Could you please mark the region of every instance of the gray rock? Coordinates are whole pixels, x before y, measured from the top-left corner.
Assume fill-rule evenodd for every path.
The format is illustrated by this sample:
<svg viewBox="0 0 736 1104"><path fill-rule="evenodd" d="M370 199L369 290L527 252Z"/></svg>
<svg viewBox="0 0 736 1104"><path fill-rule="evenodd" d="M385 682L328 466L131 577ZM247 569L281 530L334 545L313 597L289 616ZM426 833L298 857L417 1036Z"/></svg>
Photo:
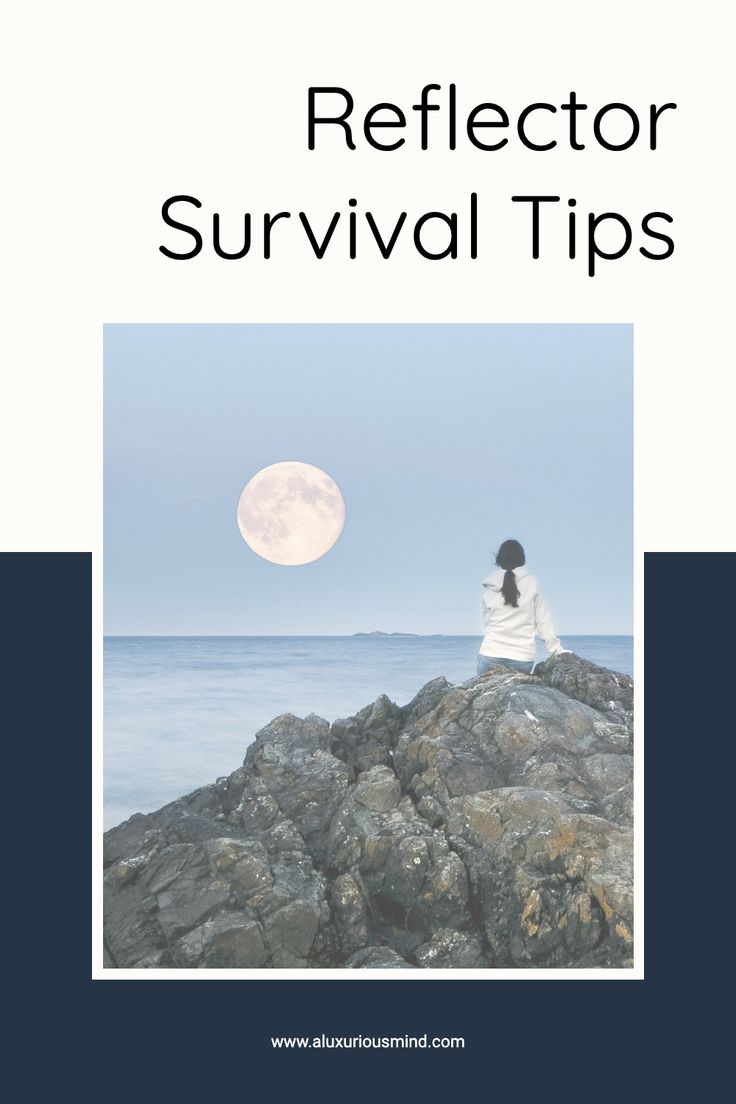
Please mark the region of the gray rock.
<svg viewBox="0 0 736 1104"><path fill-rule="evenodd" d="M370 937L370 908L368 896L363 887L360 878L349 874L341 874L335 878L330 887L329 897L340 950L345 957L367 945Z"/></svg>
<svg viewBox="0 0 736 1104"><path fill-rule="evenodd" d="M105 924L107 949L116 966L141 966L153 955L161 956L157 964L179 966L306 966L331 964L336 948L324 877L316 871L293 824L283 820L261 839L215 838L203 844L177 843L111 865L105 875Z"/></svg>
<svg viewBox="0 0 736 1104"><path fill-rule="evenodd" d="M371 705L362 710L354 717L334 722L330 730L331 751L351 768L353 780L357 773L367 770L376 765L390 765L392 749L402 724L402 710L383 694Z"/></svg>
<svg viewBox="0 0 736 1104"><path fill-rule="evenodd" d="M213 818L220 811L221 803L214 786L206 786L165 806L154 814L135 814L126 821L104 834L104 865L175 842L199 842L222 834Z"/></svg>
<svg viewBox="0 0 736 1104"><path fill-rule="evenodd" d="M415 955L418 966L424 968L456 968L473 969L486 967L488 963L482 947L481 939L475 933L456 931L444 928L437 931L431 940L417 948Z"/></svg>
<svg viewBox="0 0 736 1104"><path fill-rule="evenodd" d="M447 830L467 866L473 891L481 909L484 931L496 966L619 966L631 964L633 920L632 837L630 829L622 829L603 819L580 811L580 803L562 794L524 788L507 788L451 799Z"/></svg>
<svg viewBox="0 0 736 1104"><path fill-rule="evenodd" d="M357 952L348 958L345 964L348 968L359 969L411 969L412 965L403 958L393 949L383 946L371 947Z"/></svg>
<svg viewBox="0 0 736 1104"><path fill-rule="evenodd" d="M214 918L191 930L176 942L173 952L175 964L183 967L234 968L257 968L267 964L268 954L263 929L255 920L250 919L241 912L222 912Z"/></svg>
<svg viewBox="0 0 736 1104"><path fill-rule="evenodd" d="M463 864L450 849L443 833L432 828L419 814L410 799L402 795L398 779L388 767L377 766L360 775L333 819L328 839L327 872L351 874L365 886L374 908L376 921L390 931L393 944L403 952L425 940L436 927L451 925L463 927L469 923L467 877Z"/></svg>
<svg viewBox="0 0 736 1104"><path fill-rule="evenodd" d="M347 793L350 773L345 763L335 757L330 750L329 724L313 714L303 720L287 714L277 718L257 734L246 755L244 766L258 778L277 808L295 824L315 861L323 862L328 828L333 815Z"/></svg>
<svg viewBox="0 0 736 1104"><path fill-rule="evenodd" d="M621 724L612 722L594 709L541 683L537 678L496 667L483 677L446 691L439 705L401 733L395 753L395 768L404 788L418 800L432 799L441 807L454 797L502 787L522 785L537 789L562 791L587 803L589 812L601 812L601 802L632 779L631 735Z"/></svg>
<svg viewBox="0 0 736 1104"><path fill-rule="evenodd" d="M630 731L633 726L633 679L629 676L600 667L571 653L564 653L550 658L535 667L534 675L548 685L579 701L591 706L613 721L624 724Z"/></svg>
<svg viewBox="0 0 736 1104"><path fill-rule="evenodd" d="M531 677L499 668L457 687L435 678L404 708L382 696L354 717L330 724L318 717L280 716L259 732L237 771L150 814L134 816L105 835L105 962L108 967L252 968L335 967L366 968L611 967L632 964L632 680L567 654L540 665Z"/></svg>
<svg viewBox="0 0 736 1104"><path fill-rule="evenodd" d="M424 685L410 703L403 708L403 727L406 728L414 723L427 713L436 708L446 693L452 687L445 677L441 676Z"/></svg>

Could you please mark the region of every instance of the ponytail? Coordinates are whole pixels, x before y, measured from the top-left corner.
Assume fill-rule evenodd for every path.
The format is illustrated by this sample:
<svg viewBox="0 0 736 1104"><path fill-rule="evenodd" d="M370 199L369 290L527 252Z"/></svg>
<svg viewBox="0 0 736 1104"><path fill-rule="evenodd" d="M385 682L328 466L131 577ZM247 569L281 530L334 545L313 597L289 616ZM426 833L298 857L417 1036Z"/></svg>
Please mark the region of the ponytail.
<svg viewBox="0 0 736 1104"><path fill-rule="evenodd" d="M515 568L523 566L525 562L525 554L522 546L517 540L506 540L501 545L496 556L496 564L505 571L503 583L501 588L505 604L517 607L520 594L513 572Z"/></svg>
<svg viewBox="0 0 736 1104"><path fill-rule="evenodd" d="M513 571L508 568L505 573L502 588L502 593L504 597L504 603L518 608L518 599L520 594Z"/></svg>

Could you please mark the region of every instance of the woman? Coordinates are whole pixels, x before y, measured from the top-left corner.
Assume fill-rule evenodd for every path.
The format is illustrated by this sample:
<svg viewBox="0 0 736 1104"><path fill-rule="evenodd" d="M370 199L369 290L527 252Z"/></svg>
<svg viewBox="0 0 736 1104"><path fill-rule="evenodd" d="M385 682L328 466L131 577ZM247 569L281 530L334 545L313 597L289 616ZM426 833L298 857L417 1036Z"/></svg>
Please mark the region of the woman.
<svg viewBox="0 0 736 1104"><path fill-rule="evenodd" d="M481 675L494 665L502 665L528 674L532 671L535 653L535 636L542 637L551 655L566 652L556 635L547 602L536 579L524 568L525 554L522 545L516 540L505 540L496 554L497 571L488 576L483 582L483 608L485 632L477 660L477 673Z"/></svg>

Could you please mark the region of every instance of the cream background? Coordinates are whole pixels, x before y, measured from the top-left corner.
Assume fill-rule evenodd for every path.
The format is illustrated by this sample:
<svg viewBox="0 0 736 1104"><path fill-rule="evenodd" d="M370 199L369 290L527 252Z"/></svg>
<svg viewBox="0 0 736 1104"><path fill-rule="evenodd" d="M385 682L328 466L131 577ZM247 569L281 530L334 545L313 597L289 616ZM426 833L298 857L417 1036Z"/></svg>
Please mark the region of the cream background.
<svg viewBox="0 0 736 1104"><path fill-rule="evenodd" d="M52 3L46 0L6 14L1 72L4 105L2 389L0 440L3 485L0 547L5 550L91 550L95 553L96 743L101 740L101 329L103 321L633 321L636 326L636 504L637 640L641 642L641 569L643 549L726 550L735 547L736 519L731 508L733 466L732 297L728 296L733 239L727 154L731 131L729 5L721 2L592 4L406 3L337 4L192 2ZM363 108L385 99L409 108L426 82L457 83L461 105L493 100L515 110L537 99L562 103L572 88L591 107L619 99L641 108L674 100L679 108L663 116L659 150L652 154L644 144L619 155L594 148L533 153L515 143L500 153L407 149L394 153L306 148L306 89L311 84L344 84ZM281 252L296 233L281 236L273 260L171 262L159 254L161 202L173 193L192 193L223 214L289 208L328 215L354 195L376 213L463 208L472 189L493 217L493 250L484 245L479 261L427 262L408 253L405 260L311 261L304 249ZM674 215L675 256L657 264L633 254L588 279L583 258L570 263L563 248L536 263L529 258L527 221L508 197L533 190L577 197L579 211L614 209L636 220L654 208ZM641 651L638 647L639 718L642 712ZM639 937L636 974L643 969Z"/></svg>

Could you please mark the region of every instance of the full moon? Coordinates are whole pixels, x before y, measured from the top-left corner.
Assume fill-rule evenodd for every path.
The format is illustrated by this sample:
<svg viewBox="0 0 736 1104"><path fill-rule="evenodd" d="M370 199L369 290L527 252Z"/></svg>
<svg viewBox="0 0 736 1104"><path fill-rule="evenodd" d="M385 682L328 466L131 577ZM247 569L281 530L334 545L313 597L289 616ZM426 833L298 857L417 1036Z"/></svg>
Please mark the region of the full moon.
<svg viewBox="0 0 736 1104"><path fill-rule="evenodd" d="M343 530L345 519L345 504L340 489L328 474L316 466L296 461L288 461L271 465L258 471L245 486L238 501L237 520L241 535L250 548L261 557L276 564L294 566L313 562L327 553L335 544Z"/></svg>

